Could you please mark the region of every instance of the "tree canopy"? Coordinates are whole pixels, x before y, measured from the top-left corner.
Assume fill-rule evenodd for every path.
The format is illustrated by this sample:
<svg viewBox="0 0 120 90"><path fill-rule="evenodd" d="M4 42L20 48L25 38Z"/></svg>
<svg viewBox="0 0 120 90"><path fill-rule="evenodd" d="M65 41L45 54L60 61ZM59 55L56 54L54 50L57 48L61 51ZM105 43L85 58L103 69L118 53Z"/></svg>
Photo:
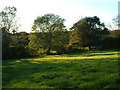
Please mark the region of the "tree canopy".
<svg viewBox="0 0 120 90"><path fill-rule="evenodd" d="M6 59L9 57L10 53L9 54L10 50L11 47L10 46L11 40L12 42L11 35L12 34L13 34L17 32L18 26L16 23L17 23L16 19L16 15L17 11L16 7L12 6L14 7L8 7L10 6L6 7L0 12L0 29L2 32L2 50L3 58L7 58Z"/></svg>
<svg viewBox="0 0 120 90"><path fill-rule="evenodd" d="M34 21L34 25L33 23L32 29L33 31L44 32L52 32L60 30L63 30L65 27L63 23L64 23L65 19L60 18L60 16L58 15L50 14L46 14L42 16L38 16Z"/></svg>
<svg viewBox="0 0 120 90"><path fill-rule="evenodd" d="M59 44L61 43L58 43L63 41L63 43L65 38L63 37L61 37L61 35L63 36L65 35L64 31L65 33L66 29L64 25L64 23L65 19L60 18L60 16L52 14L46 14L43 16L38 16L34 21L34 23L32 27L32 31L36 33L35 34L31 34L31 36L30 37L30 41L29 45L32 49L32 47L31 45L35 44L34 45L38 51L42 49L46 50L48 54L49 52L50 54L50 49L51 51L54 47L58 47L58 44L60 47L60 44L62 48L64 46L63 44L65 43ZM59 42L57 39L55 38L59 38ZM37 41L35 42L34 42L35 39ZM32 38L31 37L34 37L34 39ZM36 44L38 43L39 45Z"/></svg>
<svg viewBox="0 0 120 90"><path fill-rule="evenodd" d="M80 51L85 50L84 48L88 48L86 50L97 49L119 49L120 44L119 46L118 42L120 39L120 34L119 30L108 31L108 30L105 25L105 24L100 21L99 17L95 16L91 17L86 17L81 19L73 25L70 29L71 30L67 30L65 24L64 26L65 19L62 18L58 15L53 14L51 13L36 17L36 18L33 23L32 27L32 31L31 33L21 32L17 32L18 27L16 17L17 10L16 7L12 6L14 7L5 7L0 13L0 31L2 31L2 35L1 37L0 35L0 40L2 36L2 52L3 59L20 58L32 56L36 56L46 54L58 54Z"/></svg>
<svg viewBox="0 0 120 90"><path fill-rule="evenodd" d="M108 29L105 27L104 23L101 23L99 18L96 16L92 17L87 17L83 18L73 25L71 29L70 43L74 45L75 44L77 44L79 46L83 46L83 47L87 46L90 47L98 44L99 38L102 34L106 34L108 33Z"/></svg>
<svg viewBox="0 0 120 90"><path fill-rule="evenodd" d="M16 19L15 21L16 15L17 10L16 7L12 6L14 7L5 7L0 13L0 23L1 21L0 26L1 30L2 28L3 34L5 32L10 33L11 32L15 32L18 28L18 26L16 24Z"/></svg>

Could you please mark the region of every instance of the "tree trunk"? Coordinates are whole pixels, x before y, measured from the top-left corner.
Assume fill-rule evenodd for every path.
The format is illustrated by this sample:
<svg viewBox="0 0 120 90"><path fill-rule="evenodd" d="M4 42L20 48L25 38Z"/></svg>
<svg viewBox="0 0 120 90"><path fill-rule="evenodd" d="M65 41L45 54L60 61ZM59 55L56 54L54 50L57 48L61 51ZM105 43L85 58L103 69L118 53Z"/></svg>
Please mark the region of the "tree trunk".
<svg viewBox="0 0 120 90"><path fill-rule="evenodd" d="M48 48L47 53L49 56L50 52L50 48Z"/></svg>
<svg viewBox="0 0 120 90"><path fill-rule="evenodd" d="M89 52L92 48L91 45L90 47L89 45Z"/></svg>

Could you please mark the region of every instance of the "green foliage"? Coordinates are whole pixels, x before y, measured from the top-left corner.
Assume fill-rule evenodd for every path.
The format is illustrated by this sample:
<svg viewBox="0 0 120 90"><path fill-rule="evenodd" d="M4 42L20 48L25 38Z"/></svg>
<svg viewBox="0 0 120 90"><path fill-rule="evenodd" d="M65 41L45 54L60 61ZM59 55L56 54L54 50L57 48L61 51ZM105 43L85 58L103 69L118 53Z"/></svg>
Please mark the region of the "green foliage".
<svg viewBox="0 0 120 90"><path fill-rule="evenodd" d="M46 14L42 16L38 16L34 21L32 28L32 32L30 33L23 32L17 33L18 26L16 21L16 17L17 9L14 7L5 7L0 13L0 30L2 30L2 51L3 59L18 58L20 58L32 56L41 56L47 54L60 54L74 52L80 52L92 50L109 49L119 49L119 45L120 46L118 42L120 39L120 34L119 30L110 31L110 34L107 28L105 27L104 23L101 23L99 18L97 16L91 17L86 17L81 19L73 25L70 31L67 31L67 30L64 24L65 20L66 19L62 19L59 15L51 14Z"/></svg>
<svg viewBox="0 0 120 90"><path fill-rule="evenodd" d="M73 88L80 89L78 88L101 89L108 88L117 89L119 84L118 81L118 56L120 53L119 51L88 51L90 52L74 53L59 55L49 55L41 58L39 57L22 59L10 60L3 61L3 67L2 65L3 71L3 84L2 82L3 88Z"/></svg>
<svg viewBox="0 0 120 90"><path fill-rule="evenodd" d="M69 39L69 32L67 31L58 31L54 32L52 36L53 36L52 39L51 43L52 41L51 50L53 50L57 51L57 53L61 54L66 52L66 47L68 43Z"/></svg>
<svg viewBox="0 0 120 90"><path fill-rule="evenodd" d="M3 35L2 38L2 58L4 59L8 59L8 58L9 52L8 54L10 41L11 40L9 34L7 35Z"/></svg>
<svg viewBox="0 0 120 90"><path fill-rule="evenodd" d="M91 48L91 46L95 46L99 44L99 39L101 38L102 34L107 34L108 31L104 24L99 21L101 20L97 17L95 16L93 17L86 17L80 20L76 23L75 23L71 29L70 40L70 44L74 46L75 45L84 47L88 47Z"/></svg>
<svg viewBox="0 0 120 90"><path fill-rule="evenodd" d="M45 50L45 48L46 46L44 41L43 40L44 35L43 35L40 33L30 33L29 36L29 42L28 46L30 50L30 55L35 56L33 55L37 56L35 55L41 55L43 51L44 48ZM43 46L44 46L44 47L41 47ZM41 49L42 51L40 51Z"/></svg>
<svg viewBox="0 0 120 90"><path fill-rule="evenodd" d="M22 46L26 47L28 45L29 39L28 41L28 36L29 34L25 32L18 32L20 33L10 34L11 39L10 46L10 47L14 47L19 45Z"/></svg>
<svg viewBox="0 0 120 90"><path fill-rule="evenodd" d="M37 51L39 55L46 54L47 50L41 48L40 47L38 51Z"/></svg>
<svg viewBox="0 0 120 90"><path fill-rule="evenodd" d="M102 47L105 49L120 49L120 43L119 45L120 37L120 30L112 30L114 31L110 31L109 35L103 38L102 43Z"/></svg>
<svg viewBox="0 0 120 90"><path fill-rule="evenodd" d="M23 46L18 45L14 47L10 47L8 52L9 54L8 55L9 59L22 58L30 56L28 54L28 48L27 48Z"/></svg>
<svg viewBox="0 0 120 90"><path fill-rule="evenodd" d="M33 23L32 30L35 32L31 34L29 38L30 41L29 44L30 49L36 51L34 52L38 52L37 54L41 53L42 52L47 50L47 52L45 53L50 54L50 50L55 50L59 52L63 52L61 51L65 48L65 44L66 45L68 40L68 36L64 25L63 22L64 24L64 19L60 18L58 15L50 14L45 14L44 16L38 17L36 17L38 18L34 20L34 25ZM40 51L41 49L43 51ZM39 51L37 51L38 49Z"/></svg>
<svg viewBox="0 0 120 90"><path fill-rule="evenodd" d="M63 24L65 20L61 18L57 15L51 14L45 14L45 15L40 17L39 15L34 21L34 24L32 28L33 31L44 32L53 32L59 30L63 30L65 28L64 24Z"/></svg>
<svg viewBox="0 0 120 90"><path fill-rule="evenodd" d="M2 55L3 59L8 59L9 57L10 52L9 54L8 52L10 49L10 44L11 40L10 33L14 32L15 33L18 28L16 24L15 18L16 16L17 9L14 7L5 7L0 13L0 30L2 30Z"/></svg>
<svg viewBox="0 0 120 90"><path fill-rule="evenodd" d="M16 31L18 27L17 27L15 19L17 10L15 7L8 7L10 6L6 7L0 12L0 20L1 24L0 22L0 27L2 30L3 34L6 34L7 31L7 33L14 32ZM2 29L3 28L5 29Z"/></svg>

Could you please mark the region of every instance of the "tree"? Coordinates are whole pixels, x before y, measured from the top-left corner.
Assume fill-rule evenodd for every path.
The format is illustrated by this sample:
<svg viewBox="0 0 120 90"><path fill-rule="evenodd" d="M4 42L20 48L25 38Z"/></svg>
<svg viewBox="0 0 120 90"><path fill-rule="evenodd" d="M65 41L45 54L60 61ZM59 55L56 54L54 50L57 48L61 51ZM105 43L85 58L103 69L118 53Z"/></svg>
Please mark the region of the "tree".
<svg viewBox="0 0 120 90"><path fill-rule="evenodd" d="M2 46L3 51L2 49L3 60L4 58L8 58L8 52L10 47L9 46L11 40L10 39L10 33L16 32L16 31L18 28L16 24L15 18L16 16L17 9L14 7L5 7L0 13L0 30L2 30L2 44L3 48Z"/></svg>
<svg viewBox="0 0 120 90"><path fill-rule="evenodd" d="M20 33L10 34L11 39L10 46L10 51L9 49L10 55L9 53L10 58L17 58L28 57L29 56L28 49L28 41L29 43L28 36L29 34L25 32L18 32Z"/></svg>
<svg viewBox="0 0 120 90"><path fill-rule="evenodd" d="M103 49L120 49L120 42L119 44L120 38L120 30L114 30L110 31L110 32L107 36L102 39L102 45Z"/></svg>
<svg viewBox="0 0 120 90"><path fill-rule="evenodd" d="M52 38L53 36L52 41L52 45L51 49L54 51L57 51L58 54L61 54L66 52L66 47L68 43L69 39L69 32L67 31L57 31L53 32Z"/></svg>
<svg viewBox="0 0 120 90"><path fill-rule="evenodd" d="M42 49L43 49L48 52L46 53L49 54L50 54L50 50L52 50L55 45L55 43L58 47L58 44L57 43L60 42L63 44L65 44L60 41L62 41L65 39L60 37L62 36L61 35L64 37L63 35L65 34L63 32L67 31L66 30L64 24L65 19L64 21L64 19L60 18L60 16L52 14L45 14L45 15L40 17L39 15L34 21L34 23L32 27L32 31L36 33L32 34L31 34L30 38L30 42L29 45L31 49L32 47L32 50L34 46L36 48L33 49L38 50L38 51ZM57 42L56 37L60 39L60 38L62 39ZM34 45L33 47L30 45ZM59 36L58 34L59 32ZM36 41L33 41L34 40Z"/></svg>
<svg viewBox="0 0 120 90"><path fill-rule="evenodd" d="M41 33L30 33L29 36L29 42L28 46L30 51L29 52L31 56L36 56L40 54L42 54L46 52L45 48L44 50L45 51L40 53L39 51L43 51L40 49L43 49L42 45L44 45L44 41L43 43L42 40L43 42L42 35Z"/></svg>
<svg viewBox="0 0 120 90"><path fill-rule="evenodd" d="M120 16L115 17L117 18L113 18L113 23L115 27L117 26L119 30L120 28Z"/></svg>
<svg viewBox="0 0 120 90"><path fill-rule="evenodd" d="M10 6L6 7L0 12L0 23L1 21L0 26L1 29L4 28L2 32L3 32L3 35L6 31L8 33L12 32L16 32L16 31L18 28L16 24L16 20L15 19L17 10L14 6L12 7L8 7Z"/></svg>
<svg viewBox="0 0 120 90"><path fill-rule="evenodd" d="M27 47L29 40L28 39L28 35L30 35L26 32L18 32L20 33L11 34L10 37L11 35L11 40L12 40L10 44L11 47L20 46Z"/></svg>
<svg viewBox="0 0 120 90"><path fill-rule="evenodd" d="M75 45L76 45L84 47L89 47L90 50L92 45L93 46L94 46L98 44L100 42L98 42L100 38L103 34L107 34L108 33L108 29L105 27L104 23L101 23L99 18L96 16L92 17L87 17L83 18L76 23L75 23L71 29L70 42L70 44Z"/></svg>

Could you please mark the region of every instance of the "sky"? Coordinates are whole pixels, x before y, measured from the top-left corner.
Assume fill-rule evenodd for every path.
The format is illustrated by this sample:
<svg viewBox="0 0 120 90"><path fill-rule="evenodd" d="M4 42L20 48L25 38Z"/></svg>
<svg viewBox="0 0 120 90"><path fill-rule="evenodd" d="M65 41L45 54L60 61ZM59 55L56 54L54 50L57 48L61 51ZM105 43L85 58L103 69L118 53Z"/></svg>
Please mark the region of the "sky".
<svg viewBox="0 0 120 90"><path fill-rule="evenodd" d="M100 18L101 22L103 22L107 25L111 24L113 18L117 17L118 13L118 1L120 0L0 0L0 11L7 6L15 6L17 9L17 17L19 17L18 22L21 26L20 25L19 31L22 31L31 32L31 28L33 24L33 23L37 16L41 16L48 13L52 13L56 15L58 15L62 18L66 20L64 24L66 25L67 29L71 28L74 23L75 23L82 18L88 16L98 16Z"/></svg>

